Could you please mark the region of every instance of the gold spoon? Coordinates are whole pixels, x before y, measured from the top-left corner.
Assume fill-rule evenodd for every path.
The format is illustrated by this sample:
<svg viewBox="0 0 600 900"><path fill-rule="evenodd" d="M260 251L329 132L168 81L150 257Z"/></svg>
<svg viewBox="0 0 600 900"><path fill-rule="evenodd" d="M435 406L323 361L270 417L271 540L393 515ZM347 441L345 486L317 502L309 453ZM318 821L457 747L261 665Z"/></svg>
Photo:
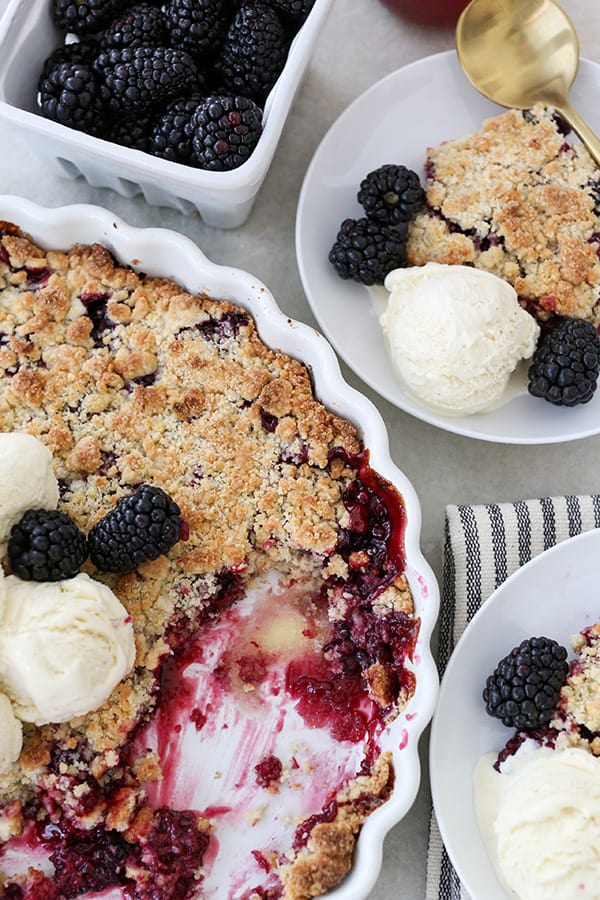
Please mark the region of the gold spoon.
<svg viewBox="0 0 600 900"><path fill-rule="evenodd" d="M456 41L459 60L466 75L476 89L493 102L505 107L527 109L539 102L556 109L579 137L597 164L600 165L600 141L568 102L568 94L577 72L579 60L579 43L573 24L554 0L472 0L460 16L456 29Z"/></svg>

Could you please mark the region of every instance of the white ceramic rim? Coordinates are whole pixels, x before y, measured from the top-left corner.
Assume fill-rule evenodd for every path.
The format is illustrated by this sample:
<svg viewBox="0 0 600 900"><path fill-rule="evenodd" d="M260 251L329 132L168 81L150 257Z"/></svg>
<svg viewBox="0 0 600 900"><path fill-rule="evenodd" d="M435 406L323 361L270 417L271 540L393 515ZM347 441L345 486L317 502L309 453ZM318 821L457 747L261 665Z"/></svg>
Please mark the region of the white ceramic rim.
<svg viewBox="0 0 600 900"><path fill-rule="evenodd" d="M432 718L438 693L438 677L430 646L431 637L439 609L439 591L435 577L420 548L421 509L416 493L410 481L391 459L386 428L381 415L370 401L344 381L334 352L325 339L315 329L284 316L267 287L253 276L239 269L212 263L190 239L172 230L130 226L106 209L85 203L48 209L25 199L9 195L0 195L0 218L17 224L43 246L64 249L74 243L103 242L119 260L149 274L172 278L192 293L202 292L240 304L252 314L261 337L269 346L291 355L306 364L312 376L317 397L332 411L354 423L369 450L372 466L396 487L404 498L407 515L405 542L407 565L406 569L421 624L415 655L416 691L406 710L392 725L382 744L392 751L396 770L394 790L389 800L368 818L358 839L353 869L343 883L326 895L332 900L364 900L379 877L384 839L389 830L403 818L415 799L420 781L419 738Z"/></svg>

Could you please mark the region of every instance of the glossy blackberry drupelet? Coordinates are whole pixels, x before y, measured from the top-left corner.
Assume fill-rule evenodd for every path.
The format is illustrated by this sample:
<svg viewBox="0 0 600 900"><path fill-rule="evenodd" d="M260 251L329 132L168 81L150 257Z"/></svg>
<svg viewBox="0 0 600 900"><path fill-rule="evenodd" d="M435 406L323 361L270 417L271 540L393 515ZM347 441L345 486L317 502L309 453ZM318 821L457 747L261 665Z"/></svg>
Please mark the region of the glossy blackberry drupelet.
<svg viewBox="0 0 600 900"><path fill-rule="evenodd" d="M541 338L534 353L531 366L528 371L528 391L532 396L544 399L556 405L573 406L589 402L595 392L600 368L600 340L597 330L591 323L581 320L565 318L556 327Z"/></svg>
<svg viewBox="0 0 600 900"><path fill-rule="evenodd" d="M41 84L41 81L49 76L52 71L61 63L76 63L91 64L100 51L100 45L96 40L90 39L83 39L83 40L59 46L45 59L39 81L38 88Z"/></svg>
<svg viewBox="0 0 600 900"><path fill-rule="evenodd" d="M389 271L406 265L405 251L407 232L407 225L403 223L395 229L364 217L357 220L350 218L343 221L334 243L329 253L329 260L341 278L355 280L366 285L382 284Z"/></svg>
<svg viewBox="0 0 600 900"><path fill-rule="evenodd" d="M71 32L78 35L94 34L102 30L127 4L124 0L52 0L51 7L52 19L57 26L66 32Z"/></svg>
<svg viewBox="0 0 600 900"><path fill-rule="evenodd" d="M191 127L193 132L191 162L197 167L214 171L226 171L239 167L249 158L257 143L262 132L262 109L250 99L242 96L210 96L201 102L192 116Z"/></svg>
<svg viewBox="0 0 600 900"><path fill-rule="evenodd" d="M226 0L169 0L165 7L165 18L170 38L169 43L173 46L181 47L195 57L199 55L214 53L226 29L230 15L229 6Z"/></svg>
<svg viewBox="0 0 600 900"><path fill-rule="evenodd" d="M96 60L95 67L110 92L113 108L135 111L146 110L193 90L199 78L195 64L189 55L183 51L167 47L154 47L145 45L120 49L110 49L100 53Z"/></svg>
<svg viewBox="0 0 600 900"><path fill-rule="evenodd" d="M143 2L132 6L116 18L105 30L101 38L102 48L120 48L138 46L145 44L159 46L168 44L168 36L165 17L160 8L148 2Z"/></svg>
<svg viewBox="0 0 600 900"><path fill-rule="evenodd" d="M389 225L410 221L421 208L425 200L425 192L416 173L403 165L386 164L371 172L361 182L357 198L364 209L367 217Z"/></svg>
<svg viewBox="0 0 600 900"><path fill-rule="evenodd" d="M27 511L11 530L8 543L8 555L12 572L23 580L46 581L57 581L70 578L76 575L88 555L87 541L85 536L68 516L56 510L33 509Z"/></svg>
<svg viewBox="0 0 600 900"><path fill-rule="evenodd" d="M92 134L97 134L104 131L107 111L108 93L92 67L88 64L63 62L57 65L46 78L42 79L39 86L39 98L40 108L44 116L68 126Z"/></svg>
<svg viewBox="0 0 600 900"><path fill-rule="evenodd" d="M546 637L532 637L523 641L499 662L492 675L488 676L483 693L486 711L490 716L500 719L505 726L521 730L532 730L548 723L557 704L561 689L569 670L566 649L555 641Z"/></svg>
<svg viewBox="0 0 600 900"><path fill-rule="evenodd" d="M192 151L193 130L192 125L192 115L204 98L201 94L193 94L189 97L170 102L153 126L150 138L150 152L156 156L185 164L189 164Z"/></svg>
<svg viewBox="0 0 600 900"><path fill-rule="evenodd" d="M105 133L98 135L121 146L137 149L146 152L150 152L152 130L154 126L154 116L152 111L130 112L115 116L108 124Z"/></svg>
<svg viewBox="0 0 600 900"><path fill-rule="evenodd" d="M301 23L305 20L312 9L314 5L315 0L269 0L270 5L282 13Z"/></svg>
<svg viewBox="0 0 600 900"><path fill-rule="evenodd" d="M241 5L228 28L215 67L216 78L224 92L251 97L256 103L262 105L282 70L287 57L289 42L285 29L277 12L261 0L254 0Z"/></svg>
<svg viewBox="0 0 600 900"><path fill-rule="evenodd" d="M114 572L131 571L145 561L153 560L166 553L181 538L182 522L179 506L161 488L143 484L132 495L119 499L114 509L92 527L88 536L90 559L99 571Z"/></svg>

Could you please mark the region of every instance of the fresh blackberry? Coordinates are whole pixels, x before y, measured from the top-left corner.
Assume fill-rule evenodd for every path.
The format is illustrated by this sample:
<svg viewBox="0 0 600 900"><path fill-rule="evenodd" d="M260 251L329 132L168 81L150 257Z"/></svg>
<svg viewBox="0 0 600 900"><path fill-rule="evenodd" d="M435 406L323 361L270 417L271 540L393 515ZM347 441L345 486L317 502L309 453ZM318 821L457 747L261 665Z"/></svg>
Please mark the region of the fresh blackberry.
<svg viewBox="0 0 600 900"><path fill-rule="evenodd" d="M191 163L197 167L214 171L224 171L239 167L249 158L257 143L262 132L262 109L249 98L241 96L211 96L204 99L198 106L192 117L191 126L193 133Z"/></svg>
<svg viewBox="0 0 600 900"><path fill-rule="evenodd" d="M532 363L528 371L528 392L535 397L542 398L555 405L572 406L589 402L595 392L600 369L600 339L595 326L583 320L565 318L545 335L541 337L532 359Z"/></svg>
<svg viewBox="0 0 600 900"><path fill-rule="evenodd" d="M193 130L192 125L192 116L203 99L202 94L193 94L189 97L177 99L169 103L159 118L154 124L151 132L149 150L153 155L185 164L189 164L192 151Z"/></svg>
<svg viewBox="0 0 600 900"><path fill-rule="evenodd" d="M170 45L182 48L194 56L214 51L225 31L228 21L228 6L226 0L170 0L165 7L165 18L170 37Z"/></svg>
<svg viewBox="0 0 600 900"><path fill-rule="evenodd" d="M96 71L101 74L111 96L114 106L121 109L136 111L150 108L193 89L199 77L195 64L189 55L183 51L167 47L142 46L109 49L99 54L95 64Z"/></svg>
<svg viewBox="0 0 600 900"><path fill-rule="evenodd" d="M492 675L488 676L483 693L487 713L491 716L500 719L505 726L521 730L531 730L546 724L551 720L553 711L557 704L562 686L568 673L567 650L554 640L546 637L531 637L523 641L499 662Z"/></svg>
<svg viewBox="0 0 600 900"><path fill-rule="evenodd" d="M285 29L277 12L261 0L241 4L228 29L215 66L216 75L223 92L248 96L261 105L264 101L284 67L289 47L289 41Z"/></svg>
<svg viewBox="0 0 600 900"><path fill-rule="evenodd" d="M402 222L398 228L393 228L363 217L357 220L349 218L343 221L334 243L329 253L329 260L341 278L355 280L367 285L382 283L389 271L406 265L405 249L407 234L407 224Z"/></svg>
<svg viewBox="0 0 600 900"><path fill-rule="evenodd" d="M39 83L50 75L51 71L61 63L78 63L91 64L98 53L100 49L98 42L92 39L84 39L84 40L62 45L58 47L45 59L40 77Z"/></svg>
<svg viewBox="0 0 600 900"><path fill-rule="evenodd" d="M144 152L150 152L151 144L151 135L154 122L152 111L143 111L139 113L131 112L117 116L112 120L103 134L99 135L112 142L121 146L138 149Z"/></svg>
<svg viewBox="0 0 600 900"><path fill-rule="evenodd" d="M389 225L410 221L422 206L425 199L425 192L416 173L402 165L384 165L369 173L360 184L357 200L364 208L367 217Z"/></svg>
<svg viewBox="0 0 600 900"><path fill-rule="evenodd" d="M44 116L78 130L93 134L99 133L104 127L108 98L108 94L92 67L86 64L65 62L57 65L46 78L42 79L39 86L39 100L40 108Z"/></svg>
<svg viewBox="0 0 600 900"><path fill-rule="evenodd" d="M57 581L70 578L76 575L88 555L88 550L86 537L66 514L55 510L31 509L12 527L8 542L8 555L12 571L15 575L24 580L43 581Z"/></svg>
<svg viewBox="0 0 600 900"><path fill-rule="evenodd" d="M66 32L71 32L78 35L94 34L99 32L118 14L119 10L126 6L125 0L52 0L51 9L52 19L57 26Z"/></svg>
<svg viewBox="0 0 600 900"><path fill-rule="evenodd" d="M314 4L315 0L269 0L269 5L275 8L282 13L299 22L303 22L311 11Z"/></svg>
<svg viewBox="0 0 600 900"><path fill-rule="evenodd" d="M115 572L131 571L143 562L155 559L169 550L181 537L182 521L179 506L160 488L143 484L131 495L119 499L114 509L92 527L88 536L88 542L91 561L100 571Z"/></svg>
<svg viewBox="0 0 600 900"><path fill-rule="evenodd" d="M117 17L105 30L102 36L101 41L103 48L122 48L149 44L155 46L168 45L168 35L165 18L161 9L148 2L141 2L131 7Z"/></svg>

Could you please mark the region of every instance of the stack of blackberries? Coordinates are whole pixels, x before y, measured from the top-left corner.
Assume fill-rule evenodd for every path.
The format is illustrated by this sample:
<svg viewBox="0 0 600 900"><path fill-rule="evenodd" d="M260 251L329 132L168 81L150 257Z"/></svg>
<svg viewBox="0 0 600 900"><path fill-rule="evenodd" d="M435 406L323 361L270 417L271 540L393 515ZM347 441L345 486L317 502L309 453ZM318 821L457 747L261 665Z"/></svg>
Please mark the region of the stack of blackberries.
<svg viewBox="0 0 600 900"><path fill-rule="evenodd" d="M38 102L44 116L89 134L184 164L215 171L227 171L247 161L261 136L264 102L284 67L291 41L308 14L315 0L168 0L163 5L147 0L132 5L125 0L51 0L53 21L64 31L65 41L44 62L38 85Z"/></svg>
<svg viewBox="0 0 600 900"><path fill-rule="evenodd" d="M359 219L349 218L343 220L328 258L341 278L355 280L368 286L383 282L387 273L393 269L406 265L405 250L408 232L408 224L425 202L425 192L416 173L402 165L386 164L367 174L360 184L357 199L363 208L365 215Z"/></svg>

